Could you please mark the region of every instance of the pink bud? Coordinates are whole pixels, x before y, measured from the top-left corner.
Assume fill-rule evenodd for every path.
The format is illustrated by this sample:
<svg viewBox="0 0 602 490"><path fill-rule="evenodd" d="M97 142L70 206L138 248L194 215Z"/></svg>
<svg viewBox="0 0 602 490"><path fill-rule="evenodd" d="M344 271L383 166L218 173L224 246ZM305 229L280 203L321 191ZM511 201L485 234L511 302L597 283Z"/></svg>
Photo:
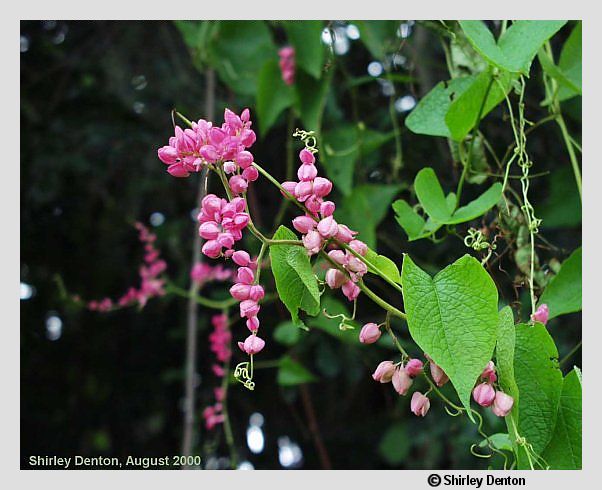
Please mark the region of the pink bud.
<svg viewBox="0 0 602 490"><path fill-rule="evenodd" d="M178 156L178 152L174 147L168 146L164 146L158 150L158 156L161 161L167 165L171 165L177 162Z"/></svg>
<svg viewBox="0 0 602 490"><path fill-rule="evenodd" d="M544 303L545 304L541 304L537 309L536 312L531 315L531 320L534 322L539 322L545 325L546 325L549 318L549 310L548 305Z"/></svg>
<svg viewBox="0 0 602 490"><path fill-rule="evenodd" d="M212 240L216 239L218 235L221 231L219 227L216 222L212 221L208 221L201 224L199 228L199 235L203 238L208 240Z"/></svg>
<svg viewBox="0 0 602 490"><path fill-rule="evenodd" d="M337 234L338 230L338 225L332 216L327 216L329 217L324 218L318 223L317 228L318 231L322 237L327 238L333 237Z"/></svg>
<svg viewBox="0 0 602 490"><path fill-rule="evenodd" d="M422 373L423 367L423 363L419 359L413 358L415 359L410 359L407 363L405 367L406 371L410 377L414 378L415 377Z"/></svg>
<svg viewBox="0 0 602 490"><path fill-rule="evenodd" d="M287 181L281 184L281 185L284 189L286 191L293 196L295 196L295 188L297 184L297 182Z"/></svg>
<svg viewBox="0 0 602 490"><path fill-rule="evenodd" d="M492 410L495 415L501 417L505 417L512 409L514 401L512 397L498 390L495 395L495 399L492 406Z"/></svg>
<svg viewBox="0 0 602 490"><path fill-rule="evenodd" d="M227 232L224 232L219 234L216 240L221 246L228 249L231 248L234 244L234 238L231 233Z"/></svg>
<svg viewBox="0 0 602 490"><path fill-rule="evenodd" d="M362 328L359 335L359 342L366 344L371 344L376 342L380 338L381 334L380 329L377 324L373 323L366 323Z"/></svg>
<svg viewBox="0 0 602 490"><path fill-rule="evenodd" d="M352 255L347 258L347 269L352 272L356 273L360 276L364 275L367 271L367 267L365 263L355 256Z"/></svg>
<svg viewBox="0 0 602 490"><path fill-rule="evenodd" d="M305 164L311 165L315 163L315 157L312 152L305 148L304 148L299 152L299 157L302 163Z"/></svg>
<svg viewBox="0 0 602 490"><path fill-rule="evenodd" d="M493 383L498 380L497 379L495 367L495 365L493 361L489 361L486 367L482 373L480 377L489 383Z"/></svg>
<svg viewBox="0 0 602 490"><path fill-rule="evenodd" d="M242 175L245 179L251 182L253 182L257 180L259 176L259 172L254 166L250 166L243 170Z"/></svg>
<svg viewBox="0 0 602 490"><path fill-rule="evenodd" d="M473 395L473 399L480 405L484 407L489 407L493 402L495 398L496 394L493 386L487 383L481 383L474 388L472 393Z"/></svg>
<svg viewBox="0 0 602 490"><path fill-rule="evenodd" d="M304 202L312 193L313 184L309 181L302 181L297 183L294 190L294 194L300 202Z"/></svg>
<svg viewBox="0 0 602 490"><path fill-rule="evenodd" d="M304 247L305 247L310 255L317 254L319 251L322 244L322 237L318 232L314 230L310 230L302 239Z"/></svg>
<svg viewBox="0 0 602 490"><path fill-rule="evenodd" d="M313 195L313 194L309 196L305 202L305 205L308 210L315 215L316 214L320 211L323 200L315 195Z"/></svg>
<svg viewBox="0 0 602 490"><path fill-rule="evenodd" d="M332 260L341 265L345 265L347 261L347 255L341 250L336 249L328 252L328 255Z"/></svg>
<svg viewBox="0 0 602 490"><path fill-rule="evenodd" d="M254 276L253 272L250 268L246 267L239 267L237 273L237 282L240 283L250 285L252 284L254 280Z"/></svg>
<svg viewBox="0 0 602 490"><path fill-rule="evenodd" d="M239 301L243 301L249 299L251 287L250 285L240 283L236 283L229 290L232 297Z"/></svg>
<svg viewBox="0 0 602 490"><path fill-rule="evenodd" d="M209 194L203 198L202 203L202 209L211 215L221 210L222 203L222 199L217 196L213 194Z"/></svg>
<svg viewBox="0 0 602 490"><path fill-rule="evenodd" d="M243 250L235 251L232 255L232 259L238 266L243 267L247 267L251 260L250 256L247 252Z"/></svg>
<svg viewBox="0 0 602 490"><path fill-rule="evenodd" d="M243 170L250 166L253 162L253 156L250 152L245 150L240 152L236 155L235 161Z"/></svg>
<svg viewBox="0 0 602 490"><path fill-rule="evenodd" d="M257 302L263 299L264 295L265 295L263 287L260 285L253 285L250 290L249 299L250 299Z"/></svg>
<svg viewBox="0 0 602 490"><path fill-rule="evenodd" d="M357 253L363 256L365 256L368 250L368 249L367 245L363 242L359 240L353 240L349 243L349 247Z"/></svg>
<svg viewBox="0 0 602 490"><path fill-rule="evenodd" d="M260 324L259 320L256 316L247 319L246 324L247 328L252 332L257 332L258 329Z"/></svg>
<svg viewBox="0 0 602 490"><path fill-rule="evenodd" d="M220 156L216 149L213 145L205 145L200 148L199 152L202 157L207 161L211 163L213 163L219 160Z"/></svg>
<svg viewBox="0 0 602 490"><path fill-rule="evenodd" d="M449 380L448 376L445 373L432 359L429 355L425 353L425 356L429 362L430 369L431 375L437 386L440 387L447 383Z"/></svg>
<svg viewBox="0 0 602 490"><path fill-rule="evenodd" d="M393 386L396 392L400 395L406 395L409 389L413 383L412 379L406 371L404 367L398 367L393 374L392 379Z"/></svg>
<svg viewBox="0 0 602 490"><path fill-rule="evenodd" d="M171 165L170 165L167 170L168 173L174 177L181 178L187 177L191 174L186 170L182 164L178 163L175 164Z"/></svg>
<svg viewBox="0 0 602 490"><path fill-rule="evenodd" d="M227 174L231 174L235 172L238 167L237 166L233 161L225 161L223 165L224 172Z"/></svg>
<svg viewBox="0 0 602 490"><path fill-rule="evenodd" d="M339 224L338 227L338 231L336 237L336 239L344 243L348 243L352 241L354 236L358 233L351 230L345 225Z"/></svg>
<svg viewBox="0 0 602 490"><path fill-rule="evenodd" d="M247 108L245 108L241 113L240 117L242 121L246 123L247 122L250 120L250 110Z"/></svg>
<svg viewBox="0 0 602 490"><path fill-rule="evenodd" d="M321 177L316 177L313 183L313 191L316 196L320 197L324 197L330 193L332 189L332 183L328 179Z"/></svg>
<svg viewBox="0 0 602 490"><path fill-rule="evenodd" d="M305 234L314 229L316 225L316 221L309 216L297 216L292 222L294 228L301 233Z"/></svg>
<svg viewBox="0 0 602 490"><path fill-rule="evenodd" d="M240 310L240 316L249 318L257 315L260 309L260 307L255 301L251 300L244 300L239 304Z"/></svg>
<svg viewBox="0 0 602 490"><path fill-rule="evenodd" d="M361 291L359 287L353 282L350 279L349 281L345 283L342 287L342 291L349 301L354 301L359 295Z"/></svg>
<svg viewBox="0 0 602 490"><path fill-rule="evenodd" d="M312 181L317 175L317 169L314 164L308 165L305 164L300 166L297 172L297 175L300 181Z"/></svg>
<svg viewBox="0 0 602 490"><path fill-rule="evenodd" d="M220 255L222 247L216 240L209 240L203 245L202 249L202 253L207 256L211 258L216 258Z"/></svg>
<svg viewBox="0 0 602 490"><path fill-rule="evenodd" d="M424 417L429 410L430 406L430 401L426 396L419 392L414 392L412 397L410 406L413 413L417 416Z"/></svg>
<svg viewBox="0 0 602 490"><path fill-rule="evenodd" d="M396 369L394 364L390 361L382 361L377 367L372 376L375 381L382 383L386 383L391 381L393 374Z"/></svg>
<svg viewBox="0 0 602 490"><path fill-rule="evenodd" d="M265 344L264 340L255 335L251 335L245 339L244 343L242 342L238 343L240 349L246 353L250 355L256 354L260 352L264 348Z"/></svg>
<svg viewBox="0 0 602 490"><path fill-rule="evenodd" d="M323 217L332 216L336 208L335 204L331 201L323 201L321 204L320 208L320 212ZM341 226L340 224L339 227Z"/></svg>
<svg viewBox="0 0 602 490"><path fill-rule="evenodd" d="M337 269L332 268L327 270L325 277L325 281L331 289L336 289L340 287L348 281L348 279L343 272Z"/></svg>
<svg viewBox="0 0 602 490"><path fill-rule="evenodd" d="M243 177L238 175L235 175L229 178L229 185L232 192L236 194L240 194L246 191L248 187L248 183Z"/></svg>

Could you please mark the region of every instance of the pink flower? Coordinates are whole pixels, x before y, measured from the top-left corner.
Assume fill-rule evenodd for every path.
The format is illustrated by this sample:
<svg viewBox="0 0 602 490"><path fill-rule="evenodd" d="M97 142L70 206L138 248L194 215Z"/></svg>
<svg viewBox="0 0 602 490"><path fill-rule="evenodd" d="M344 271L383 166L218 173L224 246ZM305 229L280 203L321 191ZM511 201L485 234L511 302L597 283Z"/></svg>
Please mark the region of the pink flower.
<svg viewBox="0 0 602 490"><path fill-rule="evenodd" d="M330 193L332 189L332 182L325 178L320 177L316 177L313 182L313 191L316 196L320 197L324 197Z"/></svg>
<svg viewBox="0 0 602 490"><path fill-rule="evenodd" d="M253 283L254 279L254 274L252 270L250 268L246 267L239 267L237 273L237 282L240 283L250 285Z"/></svg>
<svg viewBox="0 0 602 490"><path fill-rule="evenodd" d="M404 367L400 365L394 372L392 378L392 383L395 390L398 394L402 395L406 395L413 382L412 378L409 375Z"/></svg>
<svg viewBox="0 0 602 490"><path fill-rule="evenodd" d="M491 384L492 383L494 383L497 379L495 367L495 365L493 361L489 361L486 367L482 373L480 377L484 380Z"/></svg>
<svg viewBox="0 0 602 490"><path fill-rule="evenodd" d="M419 392L415 392L412 396L410 407L412 412L417 416L424 417L428 412L430 408L430 401L426 396Z"/></svg>
<svg viewBox="0 0 602 490"><path fill-rule="evenodd" d="M368 249L367 245L363 242L355 239L350 242L349 243L349 247L357 253L361 255L361 256L365 256L368 250Z"/></svg>
<svg viewBox="0 0 602 490"><path fill-rule="evenodd" d="M248 183L243 177L238 175L235 175L229 178L229 184L230 188L234 194L241 194L246 191L248 187Z"/></svg>
<svg viewBox="0 0 602 490"><path fill-rule="evenodd" d="M343 293L347 298L350 301L354 301L359 295L361 291L359 287L353 282L352 281L348 281L341 288Z"/></svg>
<svg viewBox="0 0 602 490"><path fill-rule="evenodd" d="M320 205L319 213L320 211L320 213L323 217L332 216L336 208L335 204L331 201L323 201ZM339 233L342 226L348 229L345 225L339 225ZM337 237L338 239L338 235L337 233Z"/></svg>
<svg viewBox="0 0 602 490"><path fill-rule="evenodd" d="M239 306L240 310L240 316L249 318L257 315L261 307L255 301L248 299L250 300L245 300L241 302Z"/></svg>
<svg viewBox="0 0 602 490"><path fill-rule="evenodd" d="M432 359L429 355L425 353L425 356L429 362L430 369L431 375L434 381L438 387L440 387L447 383L449 380L448 376L445 373Z"/></svg>
<svg viewBox="0 0 602 490"><path fill-rule="evenodd" d="M316 227L316 221L309 216L305 215L306 216L299 216L293 219L292 223L294 228L301 233L305 234L312 230Z"/></svg>
<svg viewBox="0 0 602 490"><path fill-rule="evenodd" d="M493 413L497 416L501 417L505 417L512 409L514 401L513 397L504 393L500 391L496 391L495 398L493 404L491 408Z"/></svg>
<svg viewBox="0 0 602 490"><path fill-rule="evenodd" d="M391 381L395 370L396 369L394 363L390 361L382 361L377 367L372 376L375 381L382 383L386 383Z"/></svg>
<svg viewBox="0 0 602 490"><path fill-rule="evenodd" d="M299 154L299 158L302 163L306 165L313 165L315 162L315 157L313 153L304 147L300 152Z"/></svg>
<svg viewBox="0 0 602 490"><path fill-rule="evenodd" d="M475 401L480 405L484 407L489 407L493 402L496 396L495 390L491 384L485 383L481 383L474 388L472 394Z"/></svg>
<svg viewBox="0 0 602 490"><path fill-rule="evenodd" d="M326 238L330 238L336 235L338 231L338 225L332 216L328 216L320 221L317 226L318 231L322 237Z"/></svg>
<svg viewBox="0 0 602 490"><path fill-rule="evenodd" d="M280 58L279 64L281 71L282 78L285 84L290 85L294 84L295 74L295 49L289 46L287 46L280 49L278 53Z"/></svg>
<svg viewBox="0 0 602 490"><path fill-rule="evenodd" d="M245 251L244 250L241 250L234 252L232 256L232 260L238 265L242 267L244 267L248 266L251 261L250 255Z"/></svg>
<svg viewBox="0 0 602 490"><path fill-rule="evenodd" d="M327 270L325 277L325 281L331 289L335 289L339 288L348 281L348 279L343 272L337 269L332 268Z"/></svg>
<svg viewBox="0 0 602 490"><path fill-rule="evenodd" d="M322 239L321 235L317 231L311 230L302 238L303 244L306 249L310 255L317 254L320 250L322 243Z"/></svg>
<svg viewBox="0 0 602 490"><path fill-rule="evenodd" d="M380 328L377 324L373 323L366 323L362 328L359 335L359 339L361 343L367 344L371 344L376 342L380 338L381 334Z"/></svg>
<svg viewBox="0 0 602 490"><path fill-rule="evenodd" d="M423 363L419 359L413 358L415 359L410 359L407 363L405 367L406 371L410 377L414 378L415 377L422 373L423 369Z"/></svg>
<svg viewBox="0 0 602 490"><path fill-rule="evenodd" d="M246 284L236 283L230 288L229 292L233 298L239 301L243 301L249 299L250 295L251 286Z"/></svg>
<svg viewBox="0 0 602 490"><path fill-rule="evenodd" d="M263 349L265 345L265 341L256 335L252 334L246 338L244 342L239 342L238 345L240 349L250 355L253 355L258 353Z"/></svg>
<svg viewBox="0 0 602 490"><path fill-rule="evenodd" d="M342 224L338 224L338 231L336 237L336 239L344 243L348 243L352 241L354 237L357 233L349 229L346 225Z"/></svg>
<svg viewBox="0 0 602 490"><path fill-rule="evenodd" d="M295 190L297 183L298 182L294 182L288 181L282 183L281 186L284 190L293 196L295 196Z"/></svg>
<svg viewBox="0 0 602 490"><path fill-rule="evenodd" d="M256 316L247 319L246 324L247 328L252 332L257 332L258 329L260 324L259 320Z"/></svg>
<svg viewBox="0 0 602 490"><path fill-rule="evenodd" d="M549 318L549 310L548 305L544 303L545 304L541 304L537 309L536 312L531 315L531 320L534 322L539 322L545 325L546 325Z"/></svg>
<svg viewBox="0 0 602 490"><path fill-rule="evenodd" d="M300 166L298 170L297 175L300 181L312 181L317 175L317 168L312 164L305 164Z"/></svg>
<svg viewBox="0 0 602 490"><path fill-rule="evenodd" d="M242 175L243 178L250 182L253 182L257 180L259 176L259 172L254 166L250 166L243 170Z"/></svg>

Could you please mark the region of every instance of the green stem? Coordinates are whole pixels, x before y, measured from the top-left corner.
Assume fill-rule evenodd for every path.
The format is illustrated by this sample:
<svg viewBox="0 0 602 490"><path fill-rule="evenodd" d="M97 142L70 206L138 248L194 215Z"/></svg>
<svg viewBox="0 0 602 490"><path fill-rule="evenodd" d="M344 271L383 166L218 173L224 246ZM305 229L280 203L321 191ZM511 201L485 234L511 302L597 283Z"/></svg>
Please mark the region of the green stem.
<svg viewBox="0 0 602 490"><path fill-rule="evenodd" d="M579 163L576 155L574 151L574 147L571 136L569 134L563 117L559 111L557 114L557 123L561 131L568 152L579 193L580 199L582 202L582 181L581 172L579 167Z"/></svg>
<svg viewBox="0 0 602 490"><path fill-rule="evenodd" d="M300 203L298 202L296 198L282 187L281 184L256 162L254 162L253 165L257 170L283 193L288 200L292 201L296 205L302 210L307 213L307 209Z"/></svg>
<svg viewBox="0 0 602 490"><path fill-rule="evenodd" d="M579 343L571 349L571 351L567 354L560 360L559 365L561 367L580 349L582 345L582 341L579 341Z"/></svg>
<svg viewBox="0 0 602 490"><path fill-rule="evenodd" d="M229 307L233 306L239 302L233 298L229 298L225 300L214 300L197 295L195 295L194 300L199 304L208 308L222 310ZM192 297L191 296L188 291L175 285L170 282L166 282L166 292L174 294L183 297L188 298Z"/></svg>
<svg viewBox="0 0 602 490"><path fill-rule="evenodd" d="M390 319L391 313L387 311L385 323L385 328L392 339L395 345L405 359L410 357L405 350L401 345L398 340L392 329L391 325L390 324Z"/></svg>
<svg viewBox="0 0 602 490"><path fill-rule="evenodd" d="M293 177L294 158L293 143L292 135L294 130L294 125L295 119L293 110L291 109L288 114L288 126L286 150L286 170L285 177L286 181L291 181ZM289 205L289 200L286 199L281 201L279 209L274 220L274 224L273 228L277 228L282 221Z"/></svg>

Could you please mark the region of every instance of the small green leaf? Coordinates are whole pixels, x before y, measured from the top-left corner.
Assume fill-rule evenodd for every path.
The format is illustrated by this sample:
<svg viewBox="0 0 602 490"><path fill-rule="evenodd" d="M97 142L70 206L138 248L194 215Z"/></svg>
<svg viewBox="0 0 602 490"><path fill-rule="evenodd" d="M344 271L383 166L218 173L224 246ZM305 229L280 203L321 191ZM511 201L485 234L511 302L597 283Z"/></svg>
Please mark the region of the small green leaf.
<svg viewBox="0 0 602 490"><path fill-rule="evenodd" d="M364 258L388 278L396 283L401 284L401 276L398 267L392 260L385 256L377 254L375 251L369 248ZM377 274L373 267L368 266L368 271Z"/></svg>
<svg viewBox="0 0 602 490"><path fill-rule="evenodd" d="M514 374L515 338L515 330L513 313L510 307L506 305L499 313L499 319L496 346L496 365L499 384L503 391L514 398L515 404L511 415L516 414L519 401L519 393Z"/></svg>
<svg viewBox="0 0 602 490"><path fill-rule="evenodd" d="M577 370L573 370L563 379L562 391L558 411L557 421L552 438L543 454L545 461L549 464L551 469L581 469L582 463L582 390L580 374Z"/></svg>
<svg viewBox="0 0 602 490"><path fill-rule="evenodd" d="M531 445L535 454L540 454L551 440L556 422L559 401L562 388L562 374L558 366L558 352L553 340L543 324L538 323L533 326L525 324L518 324L515 328L515 347L514 374L520 397L517 407L512 408L518 411L517 423L518 435L526 439L527 443ZM528 469L529 465L523 448L519 452L518 469Z"/></svg>
<svg viewBox="0 0 602 490"><path fill-rule="evenodd" d="M571 96L576 95L581 95L581 86L576 85L559 67L555 65L553 60L543 48L541 48L538 53L538 59L543 69L560 84L562 88L572 92Z"/></svg>
<svg viewBox="0 0 602 490"><path fill-rule="evenodd" d="M580 311L582 307L582 248L579 247L564 261L559 272L548 284L539 300L539 304L547 304L550 311L550 318L569 313Z"/></svg>
<svg viewBox="0 0 602 490"><path fill-rule="evenodd" d="M509 434L505 433L497 433L489 436L489 440L485 439L479 443L479 447L484 448L488 447L490 442L496 449L500 450L513 451L513 446Z"/></svg>
<svg viewBox="0 0 602 490"><path fill-rule="evenodd" d="M446 372L455 388L463 405L469 410L471 392L484 367L491 358L495 344L498 326L497 302L498 298L497 290L493 281L477 260L470 256L466 255L447 267L432 278L422 270L406 254L402 268L402 278L403 294L410 334L423 351L430 355L437 364Z"/></svg>
<svg viewBox="0 0 602 490"><path fill-rule="evenodd" d="M278 64L275 60L269 60L264 65L259 74L256 98L258 117L262 135L266 135L277 119L280 114L294 103L295 94L292 88L284 83Z"/></svg>
<svg viewBox="0 0 602 490"><path fill-rule="evenodd" d="M395 466L400 464L405 460L409 453L411 446L411 440L408 436L406 426L404 423L398 423L388 427L379 444L378 449L380 455L385 462L391 466Z"/></svg>
<svg viewBox="0 0 602 490"><path fill-rule="evenodd" d="M312 373L299 363L293 360L289 356L285 356L280 359L277 380L278 384L282 386L294 386L296 385L314 382L318 380Z"/></svg>
<svg viewBox="0 0 602 490"><path fill-rule="evenodd" d="M400 199L392 203L392 207L396 215L396 220L406 233L410 241L417 239L421 236L426 221L417 213L413 209L405 200Z"/></svg>
<svg viewBox="0 0 602 490"><path fill-rule="evenodd" d="M486 191L477 198L465 206L461 207L456 211L454 213L451 218L446 224L456 224L472 220L482 215L498 203L501 197L503 187L501 183L496 182Z"/></svg>
<svg viewBox="0 0 602 490"><path fill-rule="evenodd" d="M271 38L270 32L265 21L253 20L255 21L220 21L219 30L213 37L209 47L211 63L217 71L221 79L235 92L242 95L252 95L256 93L259 73L265 62L276 57L276 50Z"/></svg>
<svg viewBox="0 0 602 490"><path fill-rule="evenodd" d="M448 126L446 123L446 116L453 101L459 97L469 88L476 78L475 76L466 76L452 79L448 81L440 82L426 95L422 98L405 120L405 124L413 133L450 138L451 134Z"/></svg>
<svg viewBox="0 0 602 490"><path fill-rule="evenodd" d="M335 212L337 222L344 223L352 229L359 232L358 239L366 243L370 248L376 248L376 229L380 223L385 217L392 201L396 194L401 190L402 186L398 185L364 184L354 188L351 194L342 199L340 208Z"/></svg>
<svg viewBox="0 0 602 490"><path fill-rule="evenodd" d="M445 195L434 170L430 166L420 170L416 176L414 183L415 192L420 203L427 214L436 221L441 223L445 223L450 219L451 214L446 201Z"/></svg>
<svg viewBox="0 0 602 490"><path fill-rule="evenodd" d="M483 22L478 20L459 21L467 37L476 50L491 64L501 69L516 73L520 73L528 75L531 63L541 46L564 25L567 21L542 21L522 20L514 21L497 42L491 32Z"/></svg>
<svg viewBox="0 0 602 490"><path fill-rule="evenodd" d="M323 21L317 20L291 20L284 22L288 38L290 42L295 49L295 63L316 79L321 78L325 49L325 47L321 40L323 28Z"/></svg>
<svg viewBox="0 0 602 490"><path fill-rule="evenodd" d="M316 315L320 310L320 294L315 276L307 253L303 247L292 245L270 245L271 268L275 279L277 291L280 299L290 312L292 320L295 324L299 324L298 310L302 309L310 315ZM276 240L294 240L298 238L294 232L284 226L280 226L272 238Z"/></svg>
<svg viewBox="0 0 602 490"><path fill-rule="evenodd" d="M301 329L296 325L292 322L283 322L276 327L273 332L273 336L275 340L283 345L287 346L291 346L296 344L299 340L301 335Z"/></svg>
<svg viewBox="0 0 602 490"><path fill-rule="evenodd" d="M581 93L582 81L582 22L579 21L569 36L562 49L559 61L559 68L562 72L573 84L579 88L579 93ZM560 87L558 93L558 97L560 101L566 100L576 95L573 91L567 87Z"/></svg>

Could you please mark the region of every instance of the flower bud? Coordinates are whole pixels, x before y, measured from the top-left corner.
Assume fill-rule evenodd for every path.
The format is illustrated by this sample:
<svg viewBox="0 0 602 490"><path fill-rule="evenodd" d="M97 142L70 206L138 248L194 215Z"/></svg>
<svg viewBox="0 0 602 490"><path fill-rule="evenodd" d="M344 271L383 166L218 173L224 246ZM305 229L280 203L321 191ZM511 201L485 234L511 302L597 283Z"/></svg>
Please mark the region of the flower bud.
<svg viewBox="0 0 602 490"><path fill-rule="evenodd" d="M257 354L263 349L265 345L265 341L257 336L253 334L246 338L244 342L238 342L238 345L241 350L250 355Z"/></svg>
<svg viewBox="0 0 602 490"><path fill-rule="evenodd" d="M255 301L251 300L244 300L239 304L240 312L240 316L249 318L255 316L259 313L260 307Z"/></svg>
<svg viewBox="0 0 602 490"><path fill-rule="evenodd" d="M361 343L367 344L371 344L376 342L380 338L381 334L380 328L377 324L373 323L366 323L362 328L359 335L359 339Z"/></svg>
<svg viewBox="0 0 602 490"><path fill-rule="evenodd" d="M241 250L234 252L232 255L232 259L238 266L243 267L247 267L251 261L251 259L249 255L246 251L242 250Z"/></svg>
<svg viewBox="0 0 602 490"><path fill-rule="evenodd" d="M324 197L330 193L332 189L332 182L326 178L320 177L316 177L313 182L313 192L316 196L320 197Z"/></svg>
<svg viewBox="0 0 602 490"><path fill-rule="evenodd" d="M318 223L317 228L318 232L325 238L333 237L337 234L338 230L338 225L332 216L327 216L329 217L324 218Z"/></svg>
<svg viewBox="0 0 602 490"><path fill-rule="evenodd" d="M297 175L300 181L312 181L316 177L318 172L316 166L312 164L305 164L298 167Z"/></svg>
<svg viewBox="0 0 602 490"><path fill-rule="evenodd" d="M207 214L212 215L215 213L220 211L222 206L222 199L217 196L213 194L209 194L203 198L202 203L202 208Z"/></svg>
<svg viewBox="0 0 602 490"><path fill-rule="evenodd" d="M231 233L227 232L223 232L225 233L221 233L217 236L216 240L221 246L229 249L233 246L235 241L234 238Z"/></svg>
<svg viewBox="0 0 602 490"><path fill-rule="evenodd" d="M169 146L164 146L158 150L158 156L161 161L167 165L171 165L176 163L178 158L178 154L177 150L173 147Z"/></svg>
<svg viewBox="0 0 602 490"><path fill-rule="evenodd" d="M236 283L229 290L232 297L239 301L243 301L249 299L251 289L250 285L240 283Z"/></svg>
<svg viewBox="0 0 602 490"><path fill-rule="evenodd" d="M187 177L191 174L186 170L182 164L178 163L175 164L171 165L170 165L167 170L168 173L174 177L183 178L183 177Z"/></svg>
<svg viewBox="0 0 602 490"><path fill-rule="evenodd" d="M254 317L248 318L246 322L246 325L248 329L252 332L257 332L260 323L258 318L255 315Z"/></svg>
<svg viewBox="0 0 602 490"><path fill-rule="evenodd" d="M423 368L423 362L418 359L414 358L409 360L406 365L405 368L409 376L413 378L417 376L422 372Z"/></svg>
<svg viewBox="0 0 602 490"><path fill-rule="evenodd" d="M336 237L336 239L344 243L350 243L353 239L354 235L358 233L356 233L349 229L346 225L340 224L338 226L338 231Z"/></svg>
<svg viewBox="0 0 602 490"><path fill-rule="evenodd" d="M248 187L248 183L241 175L235 175L229 178L229 184L230 188L234 194L240 194L246 191Z"/></svg>
<svg viewBox="0 0 602 490"><path fill-rule="evenodd" d="M313 194L309 196L305 202L306 207L311 213L315 214L319 213L323 201L322 198L316 196L316 195Z"/></svg>
<svg viewBox="0 0 602 490"><path fill-rule="evenodd" d="M430 401L426 396L419 392L414 392L411 401L410 407L412 412L417 416L425 417L430 408Z"/></svg>
<svg viewBox="0 0 602 490"><path fill-rule="evenodd" d="M295 188L297 184L297 182L287 181L282 183L281 184L281 185L287 192L293 196L295 196ZM284 193L281 194L285 195Z"/></svg>
<svg viewBox="0 0 602 490"><path fill-rule="evenodd" d="M337 263L341 265L345 265L347 260L347 258L346 254L342 250L336 249L328 252L328 256Z"/></svg>
<svg viewBox="0 0 602 490"><path fill-rule="evenodd" d="M297 183L294 190L294 194L300 202L304 202L312 193L313 185L311 181L302 181Z"/></svg>
<svg viewBox="0 0 602 490"><path fill-rule="evenodd" d="M316 221L309 216L299 216L293 219L292 223L294 228L301 233L305 234L314 229L316 225Z"/></svg>
<svg viewBox="0 0 602 490"><path fill-rule="evenodd" d="M544 303L545 304L541 304L537 309L536 312L531 315L531 320L534 322L539 322L545 325L546 325L549 318L549 310L548 305Z"/></svg>
<svg viewBox="0 0 602 490"><path fill-rule="evenodd" d="M495 390L491 384L485 383L481 383L474 388L472 394L475 401L480 405L484 407L489 407L493 402L496 396Z"/></svg>
<svg viewBox="0 0 602 490"><path fill-rule="evenodd" d="M201 224L199 228L199 235L203 238L207 240L215 240L220 232L221 231L217 223L213 221L208 221Z"/></svg>
<svg viewBox="0 0 602 490"><path fill-rule="evenodd" d="M254 280L254 276L253 272L250 268L246 267L239 267L237 273L237 282L240 283L250 285L252 284Z"/></svg>
<svg viewBox="0 0 602 490"><path fill-rule="evenodd" d="M243 178L250 182L253 182L257 180L259 176L259 173L255 166L250 166L243 170L242 175Z"/></svg>
<svg viewBox="0 0 602 490"><path fill-rule="evenodd" d="M386 383L391 381L394 372L396 368L392 361L382 361L377 367L372 376L375 381L382 383Z"/></svg>
<svg viewBox="0 0 602 490"><path fill-rule="evenodd" d="M512 409L514 401L513 397L504 393L500 391L496 391L495 398L492 407L492 412L497 416L501 417L505 417Z"/></svg>
<svg viewBox="0 0 602 490"><path fill-rule="evenodd" d="M223 165L224 172L227 174L231 174L235 172L238 167L237 166L233 161L225 161Z"/></svg>
<svg viewBox="0 0 602 490"><path fill-rule="evenodd" d="M211 258L217 258L221 254L222 246L215 240L209 240L203 245L202 249L202 253L207 256Z"/></svg>
<svg viewBox="0 0 602 490"><path fill-rule="evenodd" d="M363 256L365 256L368 250L368 249L367 245L363 242L359 240L353 240L349 243L349 247L357 253Z"/></svg>
<svg viewBox="0 0 602 490"><path fill-rule="evenodd" d="M304 247L305 247L310 255L318 253L322 244L322 238L320 234L314 230L310 230L302 239Z"/></svg>
<svg viewBox="0 0 602 490"><path fill-rule="evenodd" d="M235 160L236 162L243 170L250 166L253 162L253 155L248 151L240 151L236 156Z"/></svg>
<svg viewBox="0 0 602 490"><path fill-rule="evenodd" d="M354 301L359 295L361 291L360 289L353 281L349 280L341 287L342 291L349 301Z"/></svg>
<svg viewBox="0 0 602 490"><path fill-rule="evenodd" d="M332 268L327 270L325 278L325 281L331 289L336 289L342 286L348 279L343 272L337 269Z"/></svg>
<svg viewBox="0 0 602 490"><path fill-rule="evenodd" d="M331 201L323 201L320 206L320 210L319 211L323 217L332 216L336 208L335 204ZM339 230L341 226L342 225L339 225ZM338 239L338 234L337 237Z"/></svg>
<svg viewBox="0 0 602 490"><path fill-rule="evenodd" d="M493 361L489 361L486 367L483 371L480 377L489 383L494 383L497 379L495 367L495 365Z"/></svg>
<svg viewBox="0 0 602 490"><path fill-rule="evenodd" d="M265 293L263 287L260 285L253 285L250 290L249 299L250 299L257 302L264 298Z"/></svg>
<svg viewBox="0 0 602 490"><path fill-rule="evenodd" d="M406 371L404 367L398 367L393 374L392 379L392 383L395 390L399 395L406 395L409 389L413 383L412 379Z"/></svg>
<svg viewBox="0 0 602 490"><path fill-rule="evenodd" d="M449 381L448 377L445 373L432 359L429 355L425 353L425 356L429 362L429 364L431 375L434 381L438 387L441 387Z"/></svg>
<svg viewBox="0 0 602 490"><path fill-rule="evenodd" d="M300 159L303 164L310 165L315 163L315 157L312 152L305 148L300 151L299 156Z"/></svg>

